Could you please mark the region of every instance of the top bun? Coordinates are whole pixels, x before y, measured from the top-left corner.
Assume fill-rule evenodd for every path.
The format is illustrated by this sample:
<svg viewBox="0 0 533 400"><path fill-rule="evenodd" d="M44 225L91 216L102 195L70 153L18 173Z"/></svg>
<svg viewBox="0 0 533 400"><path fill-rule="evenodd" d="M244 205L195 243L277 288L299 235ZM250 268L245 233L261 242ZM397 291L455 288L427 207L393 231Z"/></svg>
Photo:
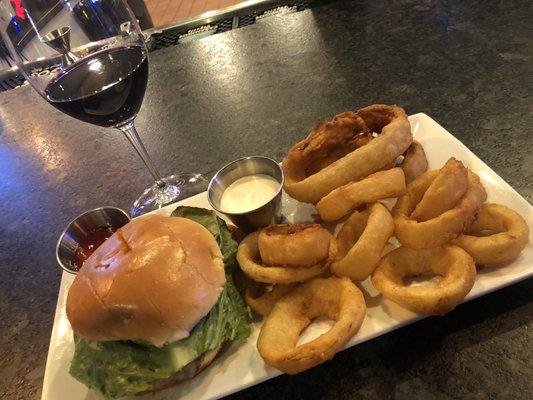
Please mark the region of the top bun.
<svg viewBox="0 0 533 400"><path fill-rule="evenodd" d="M95 340L143 340L158 346L187 337L190 331L211 309L217 301L225 281L224 267L221 252L214 238L206 228L191 220L177 217L145 216L132 221L117 231L97 249L86 261L71 285L67 298L66 309L73 331L81 336Z"/></svg>

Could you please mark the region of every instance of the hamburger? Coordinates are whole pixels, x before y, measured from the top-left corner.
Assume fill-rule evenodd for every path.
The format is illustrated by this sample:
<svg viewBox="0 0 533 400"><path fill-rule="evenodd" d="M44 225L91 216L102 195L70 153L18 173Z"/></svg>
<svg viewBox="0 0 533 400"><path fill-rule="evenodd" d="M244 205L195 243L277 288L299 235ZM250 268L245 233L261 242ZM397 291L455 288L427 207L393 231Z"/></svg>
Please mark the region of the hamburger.
<svg viewBox="0 0 533 400"><path fill-rule="evenodd" d="M114 399L129 395L159 390L194 376L210 364L226 343L247 338L250 333L250 315L233 283L232 271L235 266L236 243L224 222L213 211L189 207L178 207L170 217L152 215L133 220L113 234L86 261L71 285L67 297L66 312L74 333L75 351L69 373L105 399Z"/></svg>

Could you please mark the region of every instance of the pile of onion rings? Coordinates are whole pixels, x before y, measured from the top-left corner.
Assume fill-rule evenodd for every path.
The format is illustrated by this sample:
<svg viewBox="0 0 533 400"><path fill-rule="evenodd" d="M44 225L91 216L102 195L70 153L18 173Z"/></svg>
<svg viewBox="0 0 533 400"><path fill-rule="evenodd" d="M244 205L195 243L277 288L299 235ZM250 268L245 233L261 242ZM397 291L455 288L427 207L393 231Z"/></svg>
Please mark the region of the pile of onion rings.
<svg viewBox="0 0 533 400"><path fill-rule="evenodd" d="M478 176L452 157L438 170L429 171L423 145L413 140L405 112L400 107L377 104L352 112L345 112L317 125L307 138L292 147L283 162L286 192L297 200L314 204L322 221L336 221L348 215L335 237L319 225L276 225L248 235L238 247L237 260L245 277L241 286L246 302L255 313L266 317L258 339L258 350L266 363L290 374L301 372L333 357L361 327L366 308L362 294L352 282L370 278L375 288L386 298L413 312L424 315L442 315L455 308L471 290L476 280L476 265L499 265L515 260L529 241L529 227L521 216L501 204L484 204L487 194ZM322 315L336 321L329 331L309 343L297 345L299 335L315 318ZM407 285L404 280L429 273L438 275L437 284ZM391 212L378 201L395 197L397 201ZM393 235L402 245L387 253Z"/></svg>
<svg viewBox="0 0 533 400"><path fill-rule="evenodd" d="M277 302L263 324L258 338L257 345L260 354L266 363L288 374L294 374L308 369L332 358L355 334L359 329L364 319L366 311L366 306L363 295L356 285L346 278L331 277L326 279L318 278L300 285ZM296 345L298 338L304 329L316 318L324 316L336 321L330 330L310 342L300 345Z"/></svg>

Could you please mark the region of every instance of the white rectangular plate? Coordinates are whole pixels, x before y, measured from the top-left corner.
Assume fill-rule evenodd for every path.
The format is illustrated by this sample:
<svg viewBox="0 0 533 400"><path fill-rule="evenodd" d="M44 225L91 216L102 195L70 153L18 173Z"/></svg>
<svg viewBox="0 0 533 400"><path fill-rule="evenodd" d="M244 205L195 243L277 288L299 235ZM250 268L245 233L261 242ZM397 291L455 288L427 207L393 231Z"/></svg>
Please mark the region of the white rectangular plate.
<svg viewBox="0 0 533 400"><path fill-rule="evenodd" d="M416 114L409 117L415 139L422 143L428 158L430 169L440 168L450 156L455 156L479 175L488 193L488 201L506 205L521 214L526 220L530 228L530 242L517 260L511 264L499 269L485 268L480 272L473 288L464 301L470 300L527 278L533 274L533 247L531 243L533 231L533 207L508 184L447 131L425 114ZM256 323L253 327L251 337L244 343L234 344L205 371L190 381L156 394L134 399L175 399L188 400L213 399L222 397L277 376L280 372L265 365L255 346L260 324ZM72 399L97 399L96 395L69 375L68 371L74 348L71 328L65 314L65 304L67 291L74 276L63 272L44 379L42 400ZM361 329L345 348L350 347L404 326L421 318L390 301L380 298L369 280L361 283L370 296L376 300L368 304L367 314ZM285 196L283 200L283 213L290 222L304 222L312 220L313 206L299 203ZM206 193L185 200L180 204L209 208ZM324 324L314 324L305 332L311 336L315 336L324 329ZM167 215L175 208L175 204L156 212Z"/></svg>

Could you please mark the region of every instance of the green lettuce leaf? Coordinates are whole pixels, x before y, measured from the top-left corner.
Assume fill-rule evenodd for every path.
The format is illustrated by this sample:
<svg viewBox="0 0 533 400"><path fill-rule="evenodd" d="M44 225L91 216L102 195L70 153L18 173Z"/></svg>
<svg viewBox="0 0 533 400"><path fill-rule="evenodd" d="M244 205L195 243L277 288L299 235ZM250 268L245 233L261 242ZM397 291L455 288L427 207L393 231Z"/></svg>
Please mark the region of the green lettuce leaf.
<svg viewBox="0 0 533 400"><path fill-rule="evenodd" d="M202 225L210 231L218 243L224 258L224 262L227 274L231 272L235 265L235 257L237 250L237 244L227 226L224 220L217 216L215 211L202 208L183 206L179 206L173 211L171 215L177 217L182 217L190 219Z"/></svg>
<svg viewBox="0 0 533 400"><path fill-rule="evenodd" d="M210 210L190 207L178 207L171 215L189 218L203 225L213 234L219 245L223 254L227 280L218 301L208 315L197 324L188 337L160 348L144 343L129 341L112 341L100 342L90 340L74 335L75 353L70 368L70 374L96 392L104 399L113 399L137 393L149 389L159 380L168 378L206 352L227 342L246 339L250 333L250 312L234 286L231 273L235 265L235 257L237 245L223 220Z"/></svg>

